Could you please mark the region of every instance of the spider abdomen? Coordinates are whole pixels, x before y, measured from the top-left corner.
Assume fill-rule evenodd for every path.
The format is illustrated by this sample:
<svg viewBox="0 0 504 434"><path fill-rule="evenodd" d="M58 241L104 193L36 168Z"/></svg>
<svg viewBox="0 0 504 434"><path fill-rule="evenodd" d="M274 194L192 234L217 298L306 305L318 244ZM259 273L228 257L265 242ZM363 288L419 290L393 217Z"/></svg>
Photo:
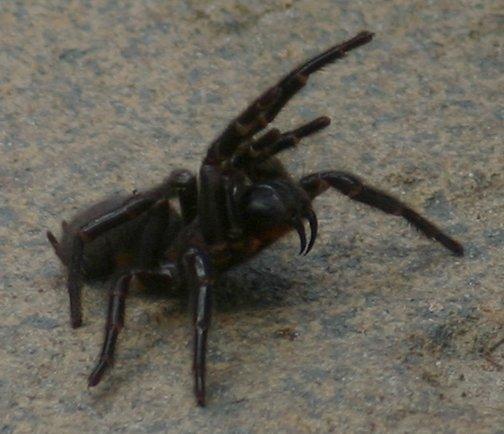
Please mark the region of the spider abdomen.
<svg viewBox="0 0 504 434"><path fill-rule="evenodd" d="M87 279L103 278L117 272L124 272L139 267L152 267L158 264L161 254L172 243L182 226L180 217L174 208L170 207L160 212L149 211L141 214L113 228L84 245L82 267L83 275ZM61 239L55 248L57 254L65 266L69 264L73 246L73 240L84 225L100 216L114 211L133 197L125 194L117 194L80 211L69 223L63 222Z"/></svg>

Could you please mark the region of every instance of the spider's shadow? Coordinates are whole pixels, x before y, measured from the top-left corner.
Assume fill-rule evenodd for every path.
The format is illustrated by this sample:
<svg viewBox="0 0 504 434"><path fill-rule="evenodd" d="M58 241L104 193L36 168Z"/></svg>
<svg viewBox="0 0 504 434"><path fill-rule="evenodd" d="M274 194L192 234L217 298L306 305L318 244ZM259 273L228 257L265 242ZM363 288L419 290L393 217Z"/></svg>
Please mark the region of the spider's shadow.
<svg viewBox="0 0 504 434"><path fill-rule="evenodd" d="M259 264L247 264L220 276L215 285L214 292L214 304L216 312L225 312L260 309L270 307L278 307L285 304L289 291L295 284L294 280L284 277L285 273L275 273ZM158 288L150 288L146 291L136 291L134 296L153 302L169 299L173 301L172 310L183 312L189 310L191 303L190 296L185 288L168 295L165 290Z"/></svg>
<svg viewBox="0 0 504 434"><path fill-rule="evenodd" d="M215 300L216 310L223 312L242 310L257 309L280 306L285 303L289 290L296 284L290 279L284 277L283 273L274 273L267 269L246 265L238 270L234 270L222 276L217 283L215 290Z"/></svg>

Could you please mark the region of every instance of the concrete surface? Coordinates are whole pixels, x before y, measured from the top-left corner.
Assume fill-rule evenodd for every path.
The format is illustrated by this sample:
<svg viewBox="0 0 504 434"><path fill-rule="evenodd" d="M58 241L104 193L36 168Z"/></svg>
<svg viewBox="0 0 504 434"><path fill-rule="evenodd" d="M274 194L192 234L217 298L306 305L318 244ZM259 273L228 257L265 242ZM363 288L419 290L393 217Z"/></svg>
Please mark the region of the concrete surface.
<svg viewBox="0 0 504 434"><path fill-rule="evenodd" d="M281 433L336 432L504 433L504 344L488 356L487 351L504 337L503 289L504 203L502 4L498 1L257 1L63 1L1 1L0 15L0 433L122 432L127 433ZM70 330L64 275L45 238L45 229L57 230L60 220L109 193L149 186L178 166L196 169L208 143L245 104L299 61L363 29L376 31L375 41L317 75L275 123L283 129L324 113L334 120L329 129L283 158L298 175L319 169L339 168L356 172L374 184L395 193L463 241L468 254L461 260L415 233L406 224L330 192L316 203L322 229L314 251L306 258L297 257L298 240L292 235L250 264L233 272L220 286L210 343L208 408L196 408L192 394L189 316L184 301L140 294L129 298L126 329L121 336L117 364L99 388L88 390L85 383L101 344L107 284L88 285L84 292L84 328Z"/></svg>

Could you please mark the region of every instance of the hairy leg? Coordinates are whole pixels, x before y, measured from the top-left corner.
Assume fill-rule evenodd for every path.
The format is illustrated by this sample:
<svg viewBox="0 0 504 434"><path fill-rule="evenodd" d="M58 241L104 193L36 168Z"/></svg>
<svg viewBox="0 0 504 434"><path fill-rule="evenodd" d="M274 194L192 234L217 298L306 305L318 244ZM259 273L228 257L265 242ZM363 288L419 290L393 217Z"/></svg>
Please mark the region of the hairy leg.
<svg viewBox="0 0 504 434"><path fill-rule="evenodd" d="M435 225L402 202L388 194L372 187L365 185L359 178L352 174L338 171L329 171L312 174L304 177L300 180L300 184L312 199L328 189L332 187L354 200L358 201L379 209L388 214L402 217L405 219L417 229L428 237L434 239L458 256L463 256L464 251L462 245L457 241L450 237Z"/></svg>
<svg viewBox="0 0 504 434"><path fill-rule="evenodd" d="M216 165L229 158L240 144L247 140L270 123L288 102L306 83L310 75L318 71L325 66L345 56L347 52L371 41L373 34L365 31L342 43L332 47L297 67L283 78L275 85L267 90L247 107L238 117L234 119L218 137L211 144L206 157L204 163Z"/></svg>

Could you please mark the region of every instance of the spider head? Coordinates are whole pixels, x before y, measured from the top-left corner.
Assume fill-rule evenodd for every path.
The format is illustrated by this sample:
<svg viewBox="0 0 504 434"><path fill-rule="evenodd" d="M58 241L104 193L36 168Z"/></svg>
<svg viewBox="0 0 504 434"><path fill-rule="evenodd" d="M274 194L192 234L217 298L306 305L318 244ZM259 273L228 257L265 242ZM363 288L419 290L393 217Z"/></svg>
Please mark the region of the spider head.
<svg viewBox="0 0 504 434"><path fill-rule="evenodd" d="M273 180L252 185L243 197L244 220L248 229L253 232L259 232L278 227L289 227L294 229L299 233L301 247L300 254L307 254L312 248L316 238L318 225L316 216L311 207L311 202L306 192L293 184L284 180ZM307 219L310 225L310 239L307 243L303 219Z"/></svg>

